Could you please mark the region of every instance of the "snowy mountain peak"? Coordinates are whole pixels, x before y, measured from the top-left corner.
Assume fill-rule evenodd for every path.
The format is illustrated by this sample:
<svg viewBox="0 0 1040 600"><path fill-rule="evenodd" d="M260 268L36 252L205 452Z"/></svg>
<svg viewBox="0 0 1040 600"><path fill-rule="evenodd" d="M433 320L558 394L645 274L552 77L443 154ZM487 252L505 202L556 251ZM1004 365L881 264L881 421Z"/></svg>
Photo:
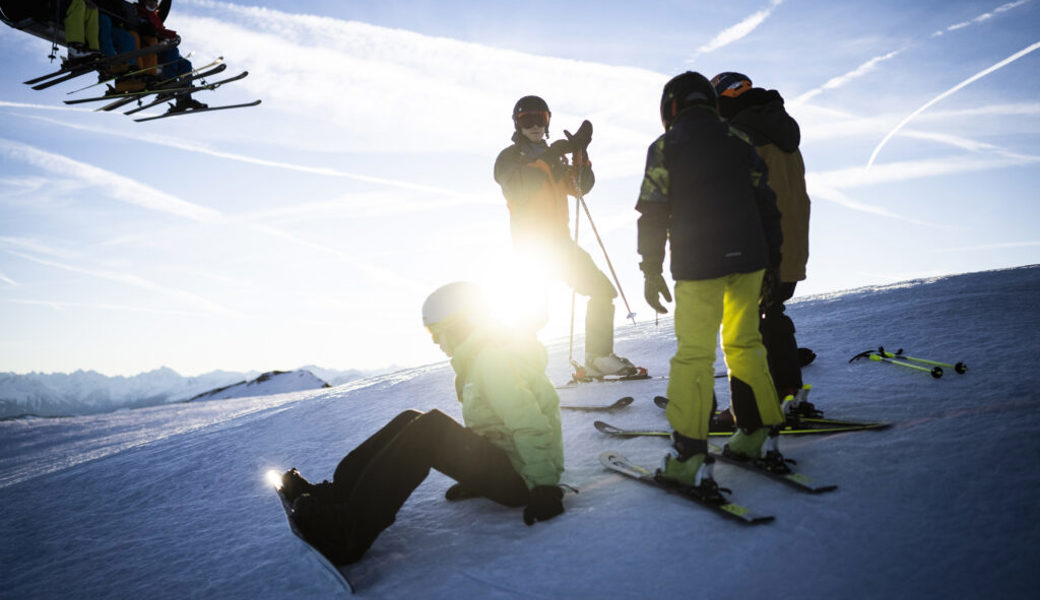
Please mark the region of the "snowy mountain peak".
<svg viewBox="0 0 1040 600"><path fill-rule="evenodd" d="M292 372L276 371L267 372L250 381L243 381L206 392L193 397L190 401L251 397L332 387L328 383L320 379L307 370L297 370Z"/></svg>

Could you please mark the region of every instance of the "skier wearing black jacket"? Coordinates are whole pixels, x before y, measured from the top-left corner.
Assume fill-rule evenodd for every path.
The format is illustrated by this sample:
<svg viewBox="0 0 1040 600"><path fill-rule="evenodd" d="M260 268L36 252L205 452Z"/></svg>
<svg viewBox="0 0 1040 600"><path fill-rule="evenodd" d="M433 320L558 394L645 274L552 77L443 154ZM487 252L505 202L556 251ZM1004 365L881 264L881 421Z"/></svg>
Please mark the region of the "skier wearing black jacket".
<svg viewBox="0 0 1040 600"><path fill-rule="evenodd" d="M809 248L810 201L806 190L804 162L799 149L800 131L798 124L785 110L783 97L776 91L755 87L745 74L726 72L715 75L711 82L719 96L720 115L733 126L748 135L769 170L769 186L776 194L783 234L782 259L775 285L762 298L760 328L779 399L798 394L802 387L801 364L793 321L785 314L785 302L793 296L797 282L805 279Z"/></svg>
<svg viewBox="0 0 1040 600"><path fill-rule="evenodd" d="M713 405L715 342L722 326L722 346L729 373L731 404L739 428L727 444L727 452L752 460L762 459L782 470L783 459L776 447L775 427L784 420L769 371L758 327L758 303L765 271L779 266L781 241L780 216L772 190L767 186L767 169L744 134L730 127L719 117L715 90L702 74L687 71L667 83L662 94L661 115L666 132L650 146L638 203L638 250L642 257L646 300L657 312L666 312L659 299L672 300L661 271L667 242L671 248L671 274L676 283L675 329L678 345L669 373L667 418L673 429L673 451L666 456L657 476L688 486L714 485L707 453L707 440Z"/></svg>

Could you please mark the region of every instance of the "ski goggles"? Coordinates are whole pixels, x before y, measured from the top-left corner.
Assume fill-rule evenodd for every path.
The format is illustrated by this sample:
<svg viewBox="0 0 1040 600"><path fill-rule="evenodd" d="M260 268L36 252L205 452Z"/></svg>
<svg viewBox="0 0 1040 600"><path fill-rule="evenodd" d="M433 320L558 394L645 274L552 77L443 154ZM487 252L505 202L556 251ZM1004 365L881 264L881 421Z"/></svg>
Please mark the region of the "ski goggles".
<svg viewBox="0 0 1040 600"><path fill-rule="evenodd" d="M544 111L539 111L535 112L530 112L520 113L517 117L517 125L521 128L546 127L549 122L549 113Z"/></svg>

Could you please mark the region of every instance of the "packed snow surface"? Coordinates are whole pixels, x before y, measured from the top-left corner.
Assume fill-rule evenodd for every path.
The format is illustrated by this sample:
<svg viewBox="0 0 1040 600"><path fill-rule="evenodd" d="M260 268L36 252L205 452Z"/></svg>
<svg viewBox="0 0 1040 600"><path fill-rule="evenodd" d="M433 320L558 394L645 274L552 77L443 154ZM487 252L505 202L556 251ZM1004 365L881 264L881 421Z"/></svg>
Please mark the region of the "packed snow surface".
<svg viewBox="0 0 1040 600"><path fill-rule="evenodd" d="M840 489L813 497L728 465L717 465L715 477L739 502L777 517L769 524L749 527L601 468L598 453L612 448L647 466L655 466L667 450L664 438L614 439L591 427L596 418L624 427L666 428L664 413L650 401L666 389L666 380L592 384L559 391L563 404L604 404L629 394L637 401L616 414L563 412L567 482L581 491L567 496L564 515L527 528L519 511L478 499L448 504L442 496L452 481L433 471L361 562L344 569L365 598L1027 598L1040 588L1040 520L1032 513L1040 493L1040 381L1035 364L1040 342L1040 266L954 276L801 299L788 305L801 343L819 354L803 375L814 386L811 399L832 418L892 421L890 430L783 439L781 448L805 472ZM311 479L329 478L340 457L402 410L436 408L461 419L447 362L351 382L331 389L161 406L72 418L24 418L0 422L0 565L4 598L333 598L345 593L289 532L281 506L263 474L296 466ZM671 319L618 328L617 351L663 377L675 345ZM879 345L970 367L964 376L949 370L941 379L891 365L847 359ZM550 377L561 384L568 379L567 340L550 343ZM721 405L729 402L724 379L716 384Z"/></svg>

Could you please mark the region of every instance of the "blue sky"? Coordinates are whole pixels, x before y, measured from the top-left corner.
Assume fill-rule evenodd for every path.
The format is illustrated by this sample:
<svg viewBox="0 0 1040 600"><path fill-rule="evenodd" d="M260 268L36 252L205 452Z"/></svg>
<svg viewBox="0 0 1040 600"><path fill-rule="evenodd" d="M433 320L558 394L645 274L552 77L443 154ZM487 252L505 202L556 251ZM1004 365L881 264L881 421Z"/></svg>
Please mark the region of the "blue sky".
<svg viewBox="0 0 1040 600"><path fill-rule="evenodd" d="M224 55L229 74L248 69L249 78L198 98L213 105L263 98L262 106L139 124L124 116L67 108L61 101L86 80L35 92L19 82L51 69L46 42L5 27L0 34L0 291L0 372L84 370L128 375L165 365L189 375L217 369L287 369L309 364L345 369L417 364L441 358L419 323L418 309L427 292L448 280L478 279L507 301L520 278L512 259L505 204L490 172L496 153L509 143L511 106L522 94L541 94L553 109L553 137L589 118L596 128L590 151L598 181L587 200L631 306L641 320L654 318L644 301L635 245L635 203L646 147L661 131L656 107L662 85L677 72L738 70L760 86L780 90L800 125L813 209L808 277L798 294L814 294L908 279L1040 262L1037 200L1040 195L1040 2L830 2L780 1L597 3L526 2L516 9L476 2L294 2L235 3L177 0L168 21L198 65ZM567 335L570 293L561 283L548 289L552 319L543 337ZM602 255L586 225L580 239L601 265Z"/></svg>

